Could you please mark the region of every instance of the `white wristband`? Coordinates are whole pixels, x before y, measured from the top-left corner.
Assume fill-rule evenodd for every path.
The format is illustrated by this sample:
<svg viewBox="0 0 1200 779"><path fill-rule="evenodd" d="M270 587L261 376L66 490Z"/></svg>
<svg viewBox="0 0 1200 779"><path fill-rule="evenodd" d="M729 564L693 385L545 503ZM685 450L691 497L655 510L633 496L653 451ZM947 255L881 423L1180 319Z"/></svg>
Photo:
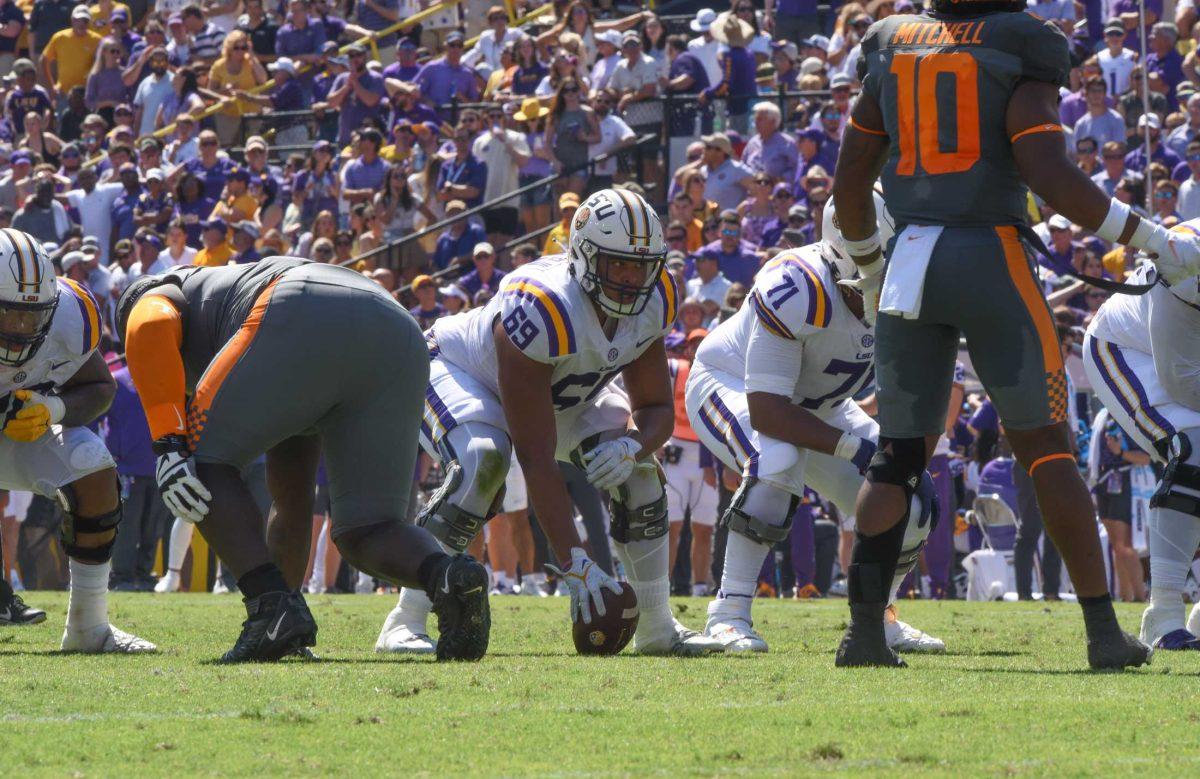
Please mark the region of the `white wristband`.
<svg viewBox="0 0 1200 779"><path fill-rule="evenodd" d="M877 228L874 233L866 239L858 240L854 240L843 237L843 242L850 254L854 256L866 256L871 254L881 246L880 235Z"/></svg>
<svg viewBox="0 0 1200 779"><path fill-rule="evenodd" d="M46 395L44 398L44 404L49 412L51 424L57 424L64 418L66 409L64 401L56 395Z"/></svg>
<svg viewBox="0 0 1200 779"><path fill-rule="evenodd" d="M852 460L857 453L860 447L862 439L851 433L843 433L835 447L834 454L836 457L847 460Z"/></svg>
<svg viewBox="0 0 1200 779"><path fill-rule="evenodd" d="M868 265L857 265L859 273L862 278L871 278L882 274L885 268L885 261L882 255Z"/></svg>
<svg viewBox="0 0 1200 779"><path fill-rule="evenodd" d="M1129 206L1114 198L1110 203L1110 208L1103 222L1096 231L1096 235L1106 242L1115 243L1124 231L1130 211Z"/></svg>
<svg viewBox="0 0 1200 779"><path fill-rule="evenodd" d="M1142 217L1129 242L1129 246L1155 254L1161 253L1165 243L1168 239L1167 235L1168 231L1161 225Z"/></svg>

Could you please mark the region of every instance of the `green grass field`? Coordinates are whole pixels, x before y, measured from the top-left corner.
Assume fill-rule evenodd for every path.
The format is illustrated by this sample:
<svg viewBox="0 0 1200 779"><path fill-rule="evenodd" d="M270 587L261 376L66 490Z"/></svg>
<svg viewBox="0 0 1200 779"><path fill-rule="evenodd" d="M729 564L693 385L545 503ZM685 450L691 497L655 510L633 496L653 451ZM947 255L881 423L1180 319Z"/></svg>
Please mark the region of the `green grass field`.
<svg viewBox="0 0 1200 779"><path fill-rule="evenodd" d="M95 657L56 654L66 602L64 593L31 593L27 600L51 612L44 625L0 631L0 775L11 777L237 775L280 776L524 776L908 774L918 776L1195 776L1200 774L1200 655L1159 654L1149 669L1103 676L1086 672L1078 610L1074 605L915 603L902 606L902 617L947 639L951 651L945 656L910 656L907 671L838 671L831 656L844 623L845 601L759 602L757 622L773 648L769 655L680 659L635 657L580 659L571 648L564 599L494 598L492 648L482 663L443 665L427 660L375 656L372 649L378 626L394 602L391 596L314 596L309 600L320 624L319 663L226 667L209 663L232 643L243 613L237 597L207 595L113 595L113 622L160 644L159 656ZM676 599L673 605L688 625L702 625L703 599ZM1120 609L1126 627L1137 626L1138 608Z"/></svg>

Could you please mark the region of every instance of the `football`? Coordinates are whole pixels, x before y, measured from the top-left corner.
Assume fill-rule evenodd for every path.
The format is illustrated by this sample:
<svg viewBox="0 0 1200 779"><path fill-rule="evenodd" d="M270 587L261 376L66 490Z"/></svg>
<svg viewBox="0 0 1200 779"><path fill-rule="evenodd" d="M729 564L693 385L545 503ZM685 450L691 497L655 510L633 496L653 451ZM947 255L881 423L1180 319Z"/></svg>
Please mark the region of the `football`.
<svg viewBox="0 0 1200 779"><path fill-rule="evenodd" d="M633 589L628 583L621 583L621 593L615 593L607 589L601 590L605 602L606 614L602 617L593 613L591 624L586 624L577 617L573 622L573 638L576 649L581 655L614 655L620 652L632 638L637 627L639 616L639 606Z"/></svg>

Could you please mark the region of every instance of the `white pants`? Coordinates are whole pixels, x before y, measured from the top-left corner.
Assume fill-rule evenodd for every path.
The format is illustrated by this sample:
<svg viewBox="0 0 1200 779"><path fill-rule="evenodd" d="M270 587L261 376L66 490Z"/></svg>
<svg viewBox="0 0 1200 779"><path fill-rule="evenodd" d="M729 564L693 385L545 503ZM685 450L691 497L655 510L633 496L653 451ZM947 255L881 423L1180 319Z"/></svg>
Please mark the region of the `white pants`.
<svg viewBox="0 0 1200 779"><path fill-rule="evenodd" d="M1163 461L1155 446L1156 442L1171 438L1177 431L1200 427L1200 411L1193 410L1174 401L1159 381L1152 356L1144 352L1119 346L1088 334L1083 345L1083 360L1086 373L1096 394L1122 429L1136 441L1141 448L1157 460Z"/></svg>
<svg viewBox="0 0 1200 779"><path fill-rule="evenodd" d="M507 513L524 510L528 508L527 488L523 472L514 453L511 458L511 464L505 480L505 491L502 502L501 511Z"/></svg>
<svg viewBox="0 0 1200 779"><path fill-rule="evenodd" d="M439 444L450 429L467 422L480 422L506 432L508 428L504 411L496 394L461 368L438 357L432 360L420 436L421 444L431 456L440 457ZM556 459L570 463L570 454L591 436L610 431L624 431L628 426L631 415L628 398L621 389L610 384L588 403L581 403L555 415L557 439Z"/></svg>
<svg viewBox="0 0 1200 779"><path fill-rule="evenodd" d="M716 488L704 482L702 469L700 465L700 443L672 437L667 445L667 454L662 463L667 482L665 488L668 504L668 518L673 522L682 522L686 512L690 511L690 518L693 524L714 526L717 518L718 496Z"/></svg>
<svg viewBox="0 0 1200 779"><path fill-rule="evenodd" d="M853 515L858 492L863 480L854 464L844 459L804 449L761 434L752 428L743 378L708 368L699 361L693 363L687 385L685 399L689 419L701 442L727 466L749 477L755 477L801 498L806 485L826 500L831 501L843 515ZM849 398L829 410L814 412L822 421L840 430L873 440L878 439L878 425Z"/></svg>
<svg viewBox="0 0 1200 779"><path fill-rule="evenodd" d="M93 473L115 467L115 463L102 440L89 429L82 427L65 428L56 425L45 435L33 442L16 442L0 434L0 489L32 492L54 499L58 489Z"/></svg>

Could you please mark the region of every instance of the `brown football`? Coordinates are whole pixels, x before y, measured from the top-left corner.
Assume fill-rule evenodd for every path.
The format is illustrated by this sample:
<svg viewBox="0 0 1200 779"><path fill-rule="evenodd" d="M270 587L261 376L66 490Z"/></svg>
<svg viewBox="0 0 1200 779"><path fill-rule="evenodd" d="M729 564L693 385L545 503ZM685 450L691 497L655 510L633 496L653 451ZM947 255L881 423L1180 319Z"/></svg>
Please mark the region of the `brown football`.
<svg viewBox="0 0 1200 779"><path fill-rule="evenodd" d="M573 622L573 640L578 653L586 655L616 655L628 644L637 628L639 616L639 606L633 589L628 583L620 583L622 588L621 593L614 593L607 589L601 590L605 602L606 614L602 617L593 613L591 624L586 624L577 618Z"/></svg>

